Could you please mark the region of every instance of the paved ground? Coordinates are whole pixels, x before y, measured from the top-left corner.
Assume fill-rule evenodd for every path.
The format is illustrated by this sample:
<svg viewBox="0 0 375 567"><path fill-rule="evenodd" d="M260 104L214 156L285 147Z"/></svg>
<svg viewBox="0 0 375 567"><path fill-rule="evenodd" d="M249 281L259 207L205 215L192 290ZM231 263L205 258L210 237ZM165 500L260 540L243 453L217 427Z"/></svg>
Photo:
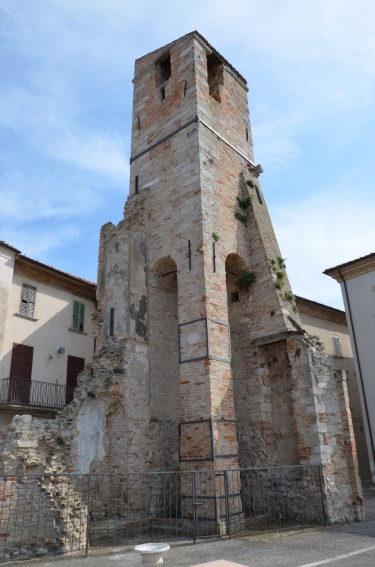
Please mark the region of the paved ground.
<svg viewBox="0 0 375 567"><path fill-rule="evenodd" d="M221 559L251 567L314 567L320 565L336 567L375 567L375 486L365 488L366 508L366 521L357 523L333 526L320 529L308 529L300 531L237 538L230 540L222 539L199 542L195 545L191 543L171 545L171 550L164 555L164 567L186 567ZM10 567L22 566L38 567L142 567L139 555L128 549L110 549L107 553L98 555L90 554L88 558L68 556L51 557L19 562L6 563Z"/></svg>

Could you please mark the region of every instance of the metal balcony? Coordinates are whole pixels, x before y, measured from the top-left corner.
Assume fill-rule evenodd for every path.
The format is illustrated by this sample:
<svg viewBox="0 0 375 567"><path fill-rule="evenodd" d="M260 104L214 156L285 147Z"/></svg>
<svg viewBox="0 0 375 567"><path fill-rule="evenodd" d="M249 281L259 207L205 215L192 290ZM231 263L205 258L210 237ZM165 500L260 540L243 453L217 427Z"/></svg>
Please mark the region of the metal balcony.
<svg viewBox="0 0 375 567"><path fill-rule="evenodd" d="M11 378L0 379L0 405L19 404L32 406L56 408L66 406L73 398L73 394L74 388L64 385L13 377Z"/></svg>

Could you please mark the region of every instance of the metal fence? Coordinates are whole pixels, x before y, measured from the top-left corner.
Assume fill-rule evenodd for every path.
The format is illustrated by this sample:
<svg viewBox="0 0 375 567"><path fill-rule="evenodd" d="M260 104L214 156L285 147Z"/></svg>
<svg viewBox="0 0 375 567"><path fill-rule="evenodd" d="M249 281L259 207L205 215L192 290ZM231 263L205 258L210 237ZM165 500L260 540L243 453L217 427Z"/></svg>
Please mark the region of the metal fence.
<svg viewBox="0 0 375 567"><path fill-rule="evenodd" d="M62 407L69 403L73 398L74 387L70 387L65 385L33 380L24 379L24 378L13 377L0 380L0 403L18 403L46 407Z"/></svg>
<svg viewBox="0 0 375 567"><path fill-rule="evenodd" d="M146 542L194 540L201 538L249 534L264 531L294 528L325 523L321 469L317 466L292 466L286 467L250 468L241 470L74 475L70 474L0 476L0 557L6 560L50 553L63 553L69 551L81 551L87 555L90 549L111 546L128 546Z"/></svg>

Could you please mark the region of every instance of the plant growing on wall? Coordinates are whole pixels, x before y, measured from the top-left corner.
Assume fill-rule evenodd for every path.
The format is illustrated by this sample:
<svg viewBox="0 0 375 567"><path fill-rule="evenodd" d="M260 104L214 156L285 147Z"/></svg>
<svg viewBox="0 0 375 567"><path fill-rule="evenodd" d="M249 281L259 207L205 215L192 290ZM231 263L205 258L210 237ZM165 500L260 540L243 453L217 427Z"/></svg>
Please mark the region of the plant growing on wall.
<svg viewBox="0 0 375 567"><path fill-rule="evenodd" d="M277 289L281 290L284 285L286 276L285 267L286 269L285 259L278 255L277 259L271 258L269 261L270 266L276 277L274 284Z"/></svg>
<svg viewBox="0 0 375 567"><path fill-rule="evenodd" d="M256 276L255 272L250 272L246 271L239 274L237 279L236 281L236 285L241 289L246 289L256 281Z"/></svg>
<svg viewBox="0 0 375 567"><path fill-rule="evenodd" d="M276 259L272 258L269 259L269 263L273 272L276 277L274 281L275 286L280 292L285 284L286 272L286 259L279 256ZM294 293L290 290L286 290L281 296L285 301L289 302L292 310L295 315L298 311L297 305L296 303Z"/></svg>
<svg viewBox="0 0 375 567"><path fill-rule="evenodd" d="M278 256L277 258L277 262L280 269L285 269L286 267L286 259L281 257L282 256Z"/></svg>
<svg viewBox="0 0 375 567"><path fill-rule="evenodd" d="M291 302L294 301L294 297L295 297L291 290L286 290L284 294L284 299Z"/></svg>
<svg viewBox="0 0 375 567"><path fill-rule="evenodd" d="M284 294L283 298L291 304L292 311L296 314L298 311L297 305L295 300L295 296L291 290L287 290Z"/></svg>
<svg viewBox="0 0 375 567"><path fill-rule="evenodd" d="M235 211L235 217L243 223L246 223L247 218L247 214L245 210L239 209Z"/></svg>
<svg viewBox="0 0 375 567"><path fill-rule="evenodd" d="M247 210L249 207L251 203L251 199L250 195L248 195L244 197L237 196L238 206L239 204L240 209L245 210Z"/></svg>
<svg viewBox="0 0 375 567"><path fill-rule="evenodd" d="M250 195L248 195L244 197L237 196L237 200L239 208L235 211L235 217L239 220L244 223L246 223L247 217L247 210L249 207L251 203L251 199Z"/></svg>

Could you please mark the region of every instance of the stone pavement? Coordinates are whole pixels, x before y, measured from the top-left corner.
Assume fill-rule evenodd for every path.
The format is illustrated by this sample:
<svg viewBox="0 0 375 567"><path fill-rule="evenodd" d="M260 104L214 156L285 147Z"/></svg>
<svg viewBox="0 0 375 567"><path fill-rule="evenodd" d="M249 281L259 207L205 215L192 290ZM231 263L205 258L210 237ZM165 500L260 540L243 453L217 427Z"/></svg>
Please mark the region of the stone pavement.
<svg viewBox="0 0 375 567"><path fill-rule="evenodd" d="M375 486L369 486L364 489L366 504L366 521L357 523L337 525L321 528L308 529L297 531L272 533L231 539L218 539L198 542L195 546L192 542L171 544L171 550L164 555L164 567L189 567L214 561L223 560L250 567L314 567L320 565L336 567L375 567ZM9 567L31 566L44 567L141 567L141 557L128 549L112 549L100 554L90 554L87 559L80 556L67 556L51 557L19 562L8 562Z"/></svg>

